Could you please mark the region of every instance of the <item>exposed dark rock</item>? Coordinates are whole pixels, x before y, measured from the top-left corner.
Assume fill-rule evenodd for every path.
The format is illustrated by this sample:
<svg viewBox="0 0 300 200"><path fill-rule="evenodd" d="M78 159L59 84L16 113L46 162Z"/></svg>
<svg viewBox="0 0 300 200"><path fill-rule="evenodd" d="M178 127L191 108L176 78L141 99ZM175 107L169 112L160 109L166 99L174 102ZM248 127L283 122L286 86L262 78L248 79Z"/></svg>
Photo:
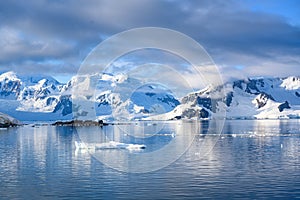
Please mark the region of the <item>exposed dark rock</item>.
<svg viewBox="0 0 300 200"><path fill-rule="evenodd" d="M35 100L42 99L46 99L44 98L48 97L51 92L46 88L47 89L41 89L40 91L36 91L37 94L36 95Z"/></svg>
<svg viewBox="0 0 300 200"><path fill-rule="evenodd" d="M71 95L65 95L60 97L58 102L53 112L55 113L59 111L60 110L62 111L62 115L65 116L72 113L72 106Z"/></svg>
<svg viewBox="0 0 300 200"><path fill-rule="evenodd" d="M274 98L270 95L262 92L262 94L261 92L257 98L256 99L256 103L257 101L258 108L260 108L266 105L267 101L270 99L274 101Z"/></svg>
<svg viewBox="0 0 300 200"><path fill-rule="evenodd" d="M147 92L144 94L151 97L155 95L155 93L151 92Z"/></svg>
<svg viewBox="0 0 300 200"><path fill-rule="evenodd" d="M59 101L57 99L53 97L49 97L46 102L47 107L48 106L54 104L52 103L56 103Z"/></svg>
<svg viewBox="0 0 300 200"><path fill-rule="evenodd" d="M211 98L203 98L198 96L197 99L197 103L202 106L210 110L212 110L212 102Z"/></svg>
<svg viewBox="0 0 300 200"><path fill-rule="evenodd" d="M226 101L225 99L226 103L226 105L229 107L232 101L233 96L233 92L229 92L226 97Z"/></svg>
<svg viewBox="0 0 300 200"><path fill-rule="evenodd" d="M108 125L108 123L104 123L102 120L98 121L88 120L73 120L69 121L58 121L52 124L52 125L57 126L104 126Z"/></svg>
<svg viewBox="0 0 300 200"><path fill-rule="evenodd" d="M147 109L141 109L141 111L139 112L147 114L151 112Z"/></svg>
<svg viewBox="0 0 300 200"><path fill-rule="evenodd" d="M17 120L5 114L1 113L0 114L0 128L5 128L17 126L22 124Z"/></svg>
<svg viewBox="0 0 300 200"><path fill-rule="evenodd" d="M249 93L250 94L259 94L260 92L258 88L257 87L257 82L260 80L251 79L253 80L249 79L249 81L246 86L245 92Z"/></svg>
<svg viewBox="0 0 300 200"><path fill-rule="evenodd" d="M0 97L2 96L6 98L6 97L11 96L15 98L19 95L21 88L21 82L18 80L14 81L6 79L5 78L4 82L0 83Z"/></svg>
<svg viewBox="0 0 300 200"><path fill-rule="evenodd" d="M300 97L300 92L299 94L296 90L295 95L298 97Z"/></svg>
<svg viewBox="0 0 300 200"><path fill-rule="evenodd" d="M17 124L11 122L7 122L5 123L0 123L0 128L5 128L17 126Z"/></svg>
<svg viewBox="0 0 300 200"><path fill-rule="evenodd" d="M175 116L174 119L178 120L182 118L181 116Z"/></svg>
<svg viewBox="0 0 300 200"><path fill-rule="evenodd" d="M243 90L242 83L244 83L244 81L242 80L237 80L239 81L234 81L233 86L234 89L236 87L241 89L242 90Z"/></svg>
<svg viewBox="0 0 300 200"><path fill-rule="evenodd" d="M103 105L109 105L109 102L107 100L107 95L105 94L98 96L96 100L97 100L98 103L99 101L98 107L102 106Z"/></svg>
<svg viewBox="0 0 300 200"><path fill-rule="evenodd" d="M286 100L285 102L279 105L278 108L281 113L284 109L290 109L291 108L288 102Z"/></svg>
<svg viewBox="0 0 300 200"><path fill-rule="evenodd" d="M199 117L202 118L208 118L209 116L209 112L204 109L201 109L200 112Z"/></svg>
<svg viewBox="0 0 300 200"><path fill-rule="evenodd" d="M99 126L105 126L109 124L107 122L106 124L103 120L99 120L98 123Z"/></svg>
<svg viewBox="0 0 300 200"><path fill-rule="evenodd" d="M184 110L181 116L175 116L174 119L180 119L184 118L189 119L196 117L202 119L200 118L204 119L202 118L208 118L209 116L209 112L204 109L202 109L199 111L192 109L188 109Z"/></svg>
<svg viewBox="0 0 300 200"><path fill-rule="evenodd" d="M233 86L234 89L236 87L241 89L242 91L243 89L242 84L244 84L246 85L245 92L249 93L250 94L256 94L256 95L260 93L261 92L258 88L257 86L264 87L265 85L264 80L262 79L250 79L246 80L242 80L234 81Z"/></svg>

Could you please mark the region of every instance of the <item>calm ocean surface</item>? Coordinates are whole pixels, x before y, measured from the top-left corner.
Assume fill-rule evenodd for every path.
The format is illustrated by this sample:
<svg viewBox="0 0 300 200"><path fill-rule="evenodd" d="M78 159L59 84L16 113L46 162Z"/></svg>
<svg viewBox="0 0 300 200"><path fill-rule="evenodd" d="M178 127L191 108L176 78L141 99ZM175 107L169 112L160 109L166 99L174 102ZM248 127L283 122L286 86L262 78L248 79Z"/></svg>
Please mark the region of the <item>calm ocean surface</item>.
<svg viewBox="0 0 300 200"><path fill-rule="evenodd" d="M225 122L222 135L215 134L214 125L207 121L199 122L149 122L125 125L98 127L81 127L27 126L0 130L0 199L185 199L235 199L239 198L248 199L291 199L300 198L300 120L230 120ZM110 141L121 142L125 144L146 144L146 149L137 151L120 148L89 150L75 148L75 141L106 143ZM143 160L148 155L153 157Z"/></svg>

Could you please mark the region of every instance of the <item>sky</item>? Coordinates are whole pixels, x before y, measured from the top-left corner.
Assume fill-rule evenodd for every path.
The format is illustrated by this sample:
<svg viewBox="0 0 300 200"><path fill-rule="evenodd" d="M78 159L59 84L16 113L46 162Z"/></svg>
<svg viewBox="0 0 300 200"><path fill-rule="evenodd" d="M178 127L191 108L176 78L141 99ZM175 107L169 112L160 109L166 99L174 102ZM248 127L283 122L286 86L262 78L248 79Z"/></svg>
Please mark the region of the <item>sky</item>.
<svg viewBox="0 0 300 200"><path fill-rule="evenodd" d="M70 77L76 74L82 62L92 49L104 40L115 34L134 28L145 27L160 27L172 29L183 33L194 39L204 47L226 78L235 78L261 76L274 76L278 77L294 75L300 76L300 1L296 0L212 0L185 1L177 0L79 0L75 1L67 0L33 0L23 1L12 0L8 1L0 1L0 72L9 71L14 71L21 74L44 74L53 76L63 82L67 81Z"/></svg>

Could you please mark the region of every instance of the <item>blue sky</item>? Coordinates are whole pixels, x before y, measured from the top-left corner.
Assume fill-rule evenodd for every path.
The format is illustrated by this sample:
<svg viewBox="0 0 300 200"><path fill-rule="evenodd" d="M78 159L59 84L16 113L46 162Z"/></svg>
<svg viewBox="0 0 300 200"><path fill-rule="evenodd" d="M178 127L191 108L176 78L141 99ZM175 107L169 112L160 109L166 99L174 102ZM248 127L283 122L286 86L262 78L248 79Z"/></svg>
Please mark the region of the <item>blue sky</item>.
<svg viewBox="0 0 300 200"><path fill-rule="evenodd" d="M80 0L76 1L66 0L33 0L25 1L9 0L11 1L0 1L0 71L7 71L12 70L18 73L28 74L30 73L51 75L64 81L75 75L82 61L94 47L107 37L132 28L154 26L173 29L181 32L191 37L197 41L206 49L220 69L224 77L237 78L252 76L279 76L300 75L300 1L294 0L281 1L277 0L230 0L226 1L218 0L181 1L177 0L128 0L124 1L102 0Z"/></svg>

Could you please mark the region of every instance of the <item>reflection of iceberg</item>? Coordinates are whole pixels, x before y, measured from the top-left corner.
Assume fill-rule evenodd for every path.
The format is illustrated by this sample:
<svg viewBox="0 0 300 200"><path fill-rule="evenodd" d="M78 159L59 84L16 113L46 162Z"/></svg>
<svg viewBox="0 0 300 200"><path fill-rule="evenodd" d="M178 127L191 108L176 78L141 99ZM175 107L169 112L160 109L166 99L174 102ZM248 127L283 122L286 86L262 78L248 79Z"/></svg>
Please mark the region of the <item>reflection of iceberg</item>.
<svg viewBox="0 0 300 200"><path fill-rule="evenodd" d="M75 141L76 150L77 149L95 150L116 149L121 149L134 150L138 150L145 149L146 147L145 145L141 144L129 144L112 141L105 143L87 143L79 142Z"/></svg>

